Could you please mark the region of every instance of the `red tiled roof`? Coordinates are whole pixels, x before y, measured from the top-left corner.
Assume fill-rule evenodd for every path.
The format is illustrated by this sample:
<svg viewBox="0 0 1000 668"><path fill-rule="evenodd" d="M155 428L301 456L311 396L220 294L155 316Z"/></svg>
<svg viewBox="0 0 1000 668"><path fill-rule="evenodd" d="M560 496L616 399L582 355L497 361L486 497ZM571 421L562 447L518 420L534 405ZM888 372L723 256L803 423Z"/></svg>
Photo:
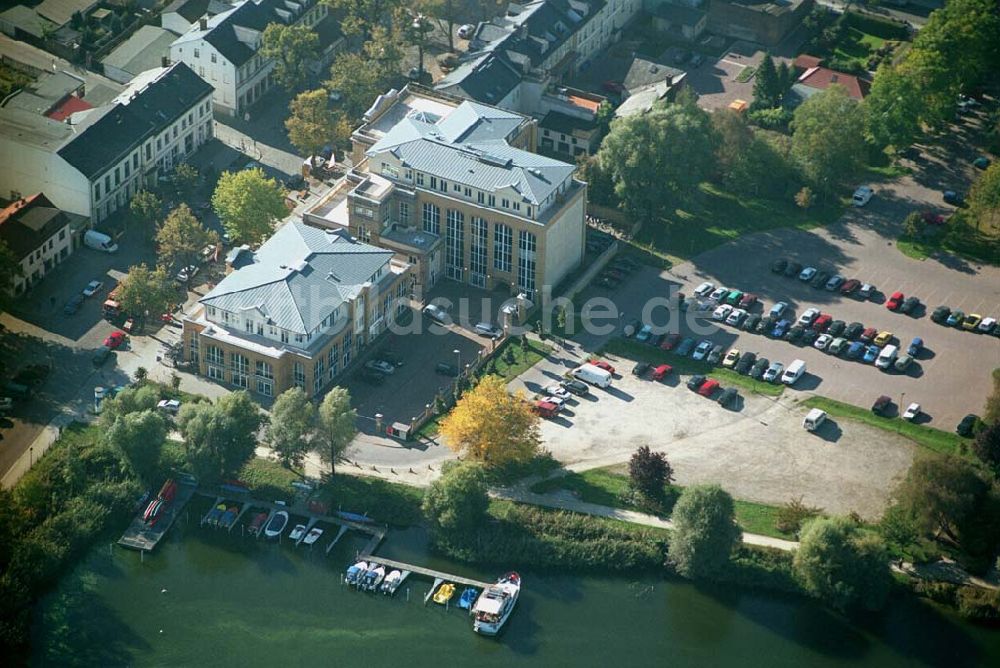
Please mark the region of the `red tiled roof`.
<svg viewBox="0 0 1000 668"><path fill-rule="evenodd" d="M819 67L822 63L822 59L818 57L806 54L802 54L797 56L793 63L794 67L801 70L807 70L815 67Z"/></svg>
<svg viewBox="0 0 1000 668"><path fill-rule="evenodd" d="M842 85L846 90L849 97L858 100L863 99L868 93L870 86L869 82L852 75L820 67L814 67L805 71L798 79L798 83L820 90L824 90L835 84Z"/></svg>
<svg viewBox="0 0 1000 668"><path fill-rule="evenodd" d="M93 108L93 105L84 100L73 95L71 95L48 112L46 116L57 121L63 121L74 113L87 110Z"/></svg>

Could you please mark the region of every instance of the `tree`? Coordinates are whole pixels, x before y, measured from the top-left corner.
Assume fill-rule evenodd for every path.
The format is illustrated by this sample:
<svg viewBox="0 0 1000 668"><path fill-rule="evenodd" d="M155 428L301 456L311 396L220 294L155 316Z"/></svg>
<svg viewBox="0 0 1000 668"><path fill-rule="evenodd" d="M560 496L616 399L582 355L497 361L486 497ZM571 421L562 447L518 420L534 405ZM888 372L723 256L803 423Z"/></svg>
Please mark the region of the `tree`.
<svg viewBox="0 0 1000 668"><path fill-rule="evenodd" d="M395 9L402 5L402 0L325 0L331 8L340 18L342 32L349 37L360 37L363 42L370 39L373 29L388 17L393 15Z"/></svg>
<svg viewBox="0 0 1000 668"><path fill-rule="evenodd" d="M157 316L167 311L170 304L176 300L176 294L174 286L164 267L160 266L151 271L144 263L132 267L119 283L118 292L118 300L124 310L134 314L153 314Z"/></svg>
<svg viewBox="0 0 1000 668"><path fill-rule="evenodd" d="M807 524L802 532L800 544L794 555L793 564L794 573L806 590L839 610L845 610L857 607L873 610L881 608L888 594L891 582L886 549L878 535L873 532L861 529L858 524L845 517L816 518Z"/></svg>
<svg viewBox="0 0 1000 668"><path fill-rule="evenodd" d="M308 65L318 57L320 48L319 37L310 27L303 24L289 25L278 23L270 23L263 32L260 53L263 57L275 60L274 74L277 81L289 91L296 89L309 79Z"/></svg>
<svg viewBox="0 0 1000 668"><path fill-rule="evenodd" d="M160 398L159 389L152 385L144 385L140 387L128 387L119 392L115 397L103 400L101 404L100 426L102 430L108 431L118 419L126 415L146 411L154 410Z"/></svg>
<svg viewBox="0 0 1000 668"><path fill-rule="evenodd" d="M968 197L968 214L975 222L978 231L984 222L990 230L1000 228L1000 162L993 162L985 171L980 174L971 187Z"/></svg>
<svg viewBox="0 0 1000 668"><path fill-rule="evenodd" d="M218 243L218 237L216 233L205 228L191 211L187 204L182 203L169 214L157 233L156 238L160 263L167 268L186 267L197 263L200 253L205 246Z"/></svg>
<svg viewBox="0 0 1000 668"><path fill-rule="evenodd" d="M480 464L470 463L448 462L443 469L442 475L430 485L424 496L422 508L438 537L445 539L449 536L460 536L476 529L485 519L489 503L484 471Z"/></svg>
<svg viewBox="0 0 1000 668"><path fill-rule="evenodd" d="M885 542L894 548L893 551L907 553L920 540L920 532L913 518L906 513L904 509L897 504L892 504L884 513L877 527Z"/></svg>
<svg viewBox="0 0 1000 668"><path fill-rule="evenodd" d="M290 142L303 154L309 156L316 154L320 149L329 144L340 144L350 139L351 129L345 117L334 113L329 107L328 92L323 88L301 93L292 100L289 107L289 117L284 121Z"/></svg>
<svg viewBox="0 0 1000 668"><path fill-rule="evenodd" d="M266 441L285 467L300 466L305 455L309 451L310 441L315 425L316 410L302 388L293 387L277 397L272 408L270 422L268 426Z"/></svg>
<svg viewBox="0 0 1000 668"><path fill-rule="evenodd" d="M756 109L767 109L779 106L783 93L781 89L782 83L779 79L778 72L769 53L765 54L754 75L755 80L753 90L754 99L752 106Z"/></svg>
<svg viewBox="0 0 1000 668"><path fill-rule="evenodd" d="M288 214L284 201L284 191L275 179L266 177L262 169L256 168L232 172L222 172L212 198L212 204L227 231L234 242L258 243L273 232L274 223Z"/></svg>
<svg viewBox="0 0 1000 668"><path fill-rule="evenodd" d="M194 191L200 178L200 174L197 168L188 163L184 162L175 167L172 179L175 188L182 197L189 197Z"/></svg>
<svg viewBox="0 0 1000 668"><path fill-rule="evenodd" d="M648 221L655 221L673 212L678 202L694 190L712 169L716 139L707 113L690 104L672 104L662 108L655 108L648 113L615 120L598 153L601 167L610 173L617 195L632 213Z"/></svg>
<svg viewBox="0 0 1000 668"><path fill-rule="evenodd" d="M886 62L877 71L869 94L863 102L865 121L865 133L868 140L876 147L883 150L889 147L900 149L910 146L921 131L920 122L923 104L919 85L912 75L903 71Z"/></svg>
<svg viewBox="0 0 1000 668"><path fill-rule="evenodd" d="M145 190L137 192L130 202L130 212L131 216L136 222L147 225L154 230L160 223L162 216L162 200L155 193Z"/></svg>
<svg viewBox="0 0 1000 668"><path fill-rule="evenodd" d="M140 385L144 384L148 378L148 370L143 366L138 366L133 375L136 383Z"/></svg>
<svg viewBox="0 0 1000 668"><path fill-rule="evenodd" d="M735 521L733 498L717 485L701 485L685 488L673 509L672 516L675 529L671 537L668 553L668 557L679 573L687 577L696 578L717 572L727 564L732 553L740 542L741 532Z"/></svg>
<svg viewBox="0 0 1000 668"><path fill-rule="evenodd" d="M257 434L264 421L264 417L246 391L241 390L223 396L214 403L202 402L185 404L179 412L177 423L184 440L186 459L197 477L213 481L235 474L246 461L253 457L257 443Z"/></svg>
<svg viewBox="0 0 1000 668"><path fill-rule="evenodd" d="M811 184L823 192L829 192L842 182L850 178L858 168L865 153L861 107L847 95L846 91L841 85L834 85L804 101L795 111L792 123L792 155Z"/></svg>
<svg viewBox="0 0 1000 668"><path fill-rule="evenodd" d="M664 493L664 486L673 481L673 472L664 452L652 452L648 446L641 446L631 457L629 463L629 476L631 486L636 490L646 499L654 502L662 500Z"/></svg>
<svg viewBox="0 0 1000 668"><path fill-rule="evenodd" d="M423 78L424 70L424 57L425 49L430 39L430 34L434 28L431 22L422 13L411 14L413 18L405 23L403 31L409 44L417 47L418 53L418 80Z"/></svg>
<svg viewBox="0 0 1000 668"><path fill-rule="evenodd" d="M454 42L455 26L459 21L459 15L464 9L463 3L453 0L416 0L415 9L429 17L437 26L440 32L445 35L447 39L448 51L454 52Z"/></svg>
<svg viewBox="0 0 1000 668"><path fill-rule="evenodd" d="M450 449L492 467L518 462L526 462L537 454L540 443L538 424L539 419L522 397L508 394L504 380L498 376L486 376L459 400L452 412L441 421L440 431Z"/></svg>
<svg viewBox="0 0 1000 668"><path fill-rule="evenodd" d="M167 432L167 425L163 416L155 411L147 409L140 412L134 412L119 416L104 434L105 442L121 451L139 476L148 481L155 470Z"/></svg>
<svg viewBox="0 0 1000 668"><path fill-rule="evenodd" d="M361 52L343 52L337 55L330 69L330 77L326 83L327 89L337 91L342 95L341 105L344 112L349 118L359 118L372 104L377 97L385 92L398 80L403 54L402 48L406 41L403 32L381 26L373 28L370 39L363 45Z"/></svg>
<svg viewBox="0 0 1000 668"><path fill-rule="evenodd" d="M895 492L902 511L911 517L923 533L934 535L942 534L956 544L962 544L962 530L989 493L989 487L969 462L952 456L933 456L919 459L912 464L905 478Z"/></svg>
<svg viewBox="0 0 1000 668"><path fill-rule="evenodd" d="M22 275L21 264L10 249L5 240L0 239L0 286L4 287L0 291L0 307L5 308L10 298L10 293L15 278Z"/></svg>
<svg viewBox="0 0 1000 668"><path fill-rule="evenodd" d="M814 195L812 190L807 186L803 186L796 194L794 199L797 206L804 210L811 208L814 202Z"/></svg>
<svg viewBox="0 0 1000 668"><path fill-rule="evenodd" d="M985 464L993 470L995 474L1000 475L1000 422L995 422L981 430L975 437L972 448L977 457Z"/></svg>
<svg viewBox="0 0 1000 668"><path fill-rule="evenodd" d="M320 404L317 414L317 423L313 442L320 454L321 458L331 466L331 473L335 473L336 462L343 454L354 437L357 431L356 425L357 413L351 406L351 398L347 389L338 386L331 389Z"/></svg>

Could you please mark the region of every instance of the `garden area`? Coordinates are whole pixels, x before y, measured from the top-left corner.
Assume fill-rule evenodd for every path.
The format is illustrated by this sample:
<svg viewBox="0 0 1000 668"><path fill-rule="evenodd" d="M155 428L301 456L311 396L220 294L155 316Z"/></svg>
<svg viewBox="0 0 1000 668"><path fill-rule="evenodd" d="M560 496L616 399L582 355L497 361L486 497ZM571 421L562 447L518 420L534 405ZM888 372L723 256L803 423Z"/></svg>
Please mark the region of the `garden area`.
<svg viewBox="0 0 1000 668"><path fill-rule="evenodd" d="M813 35L803 46L800 52L822 58L824 66L835 70L853 74L863 75L870 71L875 71L882 61L893 56L896 49L909 40L909 29L905 24L882 17L854 11L848 11L842 14L836 14L819 7L807 21Z"/></svg>

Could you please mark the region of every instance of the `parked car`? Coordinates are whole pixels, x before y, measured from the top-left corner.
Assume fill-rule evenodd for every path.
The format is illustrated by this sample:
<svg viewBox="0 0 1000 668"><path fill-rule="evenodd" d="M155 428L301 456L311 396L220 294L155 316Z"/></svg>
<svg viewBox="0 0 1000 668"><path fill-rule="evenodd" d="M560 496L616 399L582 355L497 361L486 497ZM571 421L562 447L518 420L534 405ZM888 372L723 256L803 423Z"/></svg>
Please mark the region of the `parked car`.
<svg viewBox="0 0 1000 668"><path fill-rule="evenodd" d="M127 336L123 331L116 330L103 340L103 345L109 349L114 350L120 347L125 343Z"/></svg>
<svg viewBox="0 0 1000 668"><path fill-rule="evenodd" d="M866 347L862 360L865 363L873 363L878 357L880 349L877 345L871 344Z"/></svg>
<svg viewBox="0 0 1000 668"><path fill-rule="evenodd" d="M197 274L201 270L198 266L192 264L181 268L175 276L175 281L182 283L186 283Z"/></svg>
<svg viewBox="0 0 1000 668"><path fill-rule="evenodd" d="M488 322L480 322L475 325L474 330L478 335L487 337L493 339L500 339L503 335L503 331L500 327L495 326Z"/></svg>
<svg viewBox="0 0 1000 668"><path fill-rule="evenodd" d="M868 186L859 186L854 193L852 197L852 202L854 206L861 207L865 206L871 199L874 193L873 189Z"/></svg>
<svg viewBox="0 0 1000 668"><path fill-rule="evenodd" d="M855 321L848 324L843 333L844 337L850 340L853 340L859 337L864 330L864 327L862 323Z"/></svg>
<svg viewBox="0 0 1000 668"><path fill-rule="evenodd" d="M752 308L756 303L758 298L755 294L751 293L744 293L740 299L738 305L740 309L748 310Z"/></svg>
<svg viewBox="0 0 1000 668"><path fill-rule="evenodd" d="M810 281L814 278L817 273L817 269L813 267L805 267L798 275L799 280L806 282Z"/></svg>
<svg viewBox="0 0 1000 668"><path fill-rule="evenodd" d="M442 307L436 304L429 304L422 309L423 314L433 320L443 325L447 325L451 323L451 318L447 311Z"/></svg>
<svg viewBox="0 0 1000 668"><path fill-rule="evenodd" d="M704 375L698 374L694 375L687 381L686 385L691 391L696 391L705 383L707 379Z"/></svg>
<svg viewBox="0 0 1000 668"><path fill-rule="evenodd" d="M476 26L472 24L462 24L458 29L457 34L460 39L467 39L471 38L474 34Z"/></svg>
<svg viewBox="0 0 1000 668"><path fill-rule="evenodd" d="M103 282L98 280L94 280L89 282L82 292L82 295L86 298L93 296L99 292L103 287Z"/></svg>
<svg viewBox="0 0 1000 668"><path fill-rule="evenodd" d="M756 324L753 331L758 334L770 334L778 322L778 318L771 316L767 316L760 319Z"/></svg>
<svg viewBox="0 0 1000 668"><path fill-rule="evenodd" d="M171 414L177 414L181 406L181 402L175 399L166 399L158 401L157 405L157 409Z"/></svg>
<svg viewBox="0 0 1000 668"><path fill-rule="evenodd" d="M694 290L693 294L698 297L704 297L711 294L715 288L714 284L707 281L700 284Z"/></svg>
<svg viewBox="0 0 1000 668"><path fill-rule="evenodd" d="M709 294L709 300L718 303L722 301L729 293L729 289L724 287L718 287Z"/></svg>
<svg viewBox="0 0 1000 668"><path fill-rule="evenodd" d="M902 415L902 419L913 422L922 412L921 407L919 403L914 402L908 405Z"/></svg>
<svg viewBox="0 0 1000 668"><path fill-rule="evenodd" d="M438 363L435 368L435 372L438 374L453 377L457 377L460 372L459 368L455 365L447 363Z"/></svg>
<svg viewBox="0 0 1000 668"><path fill-rule="evenodd" d="M773 273L780 274L784 272L787 267L789 263L787 259L782 258L778 258L771 263L771 270Z"/></svg>
<svg viewBox="0 0 1000 668"><path fill-rule="evenodd" d="M822 313L813 321L811 327L818 332L825 332L832 322L832 316L828 314Z"/></svg>
<svg viewBox="0 0 1000 668"><path fill-rule="evenodd" d="M770 362L767 358L761 357L756 360L751 368L749 373L750 377L755 379L760 380L765 372L770 367Z"/></svg>
<svg viewBox="0 0 1000 668"><path fill-rule="evenodd" d="M802 345L813 345L821 334L818 330L811 327L805 329L799 339L799 343Z"/></svg>
<svg viewBox="0 0 1000 668"><path fill-rule="evenodd" d="M789 262L784 271L783 274L786 277L791 278L795 277L799 275L803 268L803 264L796 262Z"/></svg>
<svg viewBox="0 0 1000 668"><path fill-rule="evenodd" d="M809 308L798 317L797 324L805 326L811 325L816 318L820 315L820 311L815 308Z"/></svg>
<svg viewBox="0 0 1000 668"><path fill-rule="evenodd" d="M785 337L790 328L792 323L788 319L783 319L778 322L775 326L771 333L773 337L777 338L781 338Z"/></svg>
<svg viewBox="0 0 1000 668"><path fill-rule="evenodd" d="M842 286L846 279L842 276L838 274L839 275L835 275L828 280L825 285L825 289L829 291L836 291Z"/></svg>
<svg viewBox="0 0 1000 668"><path fill-rule="evenodd" d="M984 156L979 156L972 163L974 167L980 170L986 170L990 166L991 162L989 159Z"/></svg>
<svg viewBox="0 0 1000 668"><path fill-rule="evenodd" d="M741 354L739 350L734 348L727 352L721 363L722 367L727 368L731 368L735 366L739 359Z"/></svg>
<svg viewBox="0 0 1000 668"><path fill-rule="evenodd" d="M783 338L789 342L794 343L798 342L803 336L806 330L804 326L796 324L789 329Z"/></svg>
<svg viewBox="0 0 1000 668"><path fill-rule="evenodd" d="M387 361L378 359L372 359L364 363L364 368L378 372L387 375L393 374L395 370L395 366Z"/></svg>
<svg viewBox="0 0 1000 668"><path fill-rule="evenodd" d="M827 349L827 352L833 355L839 356L845 352L849 346L849 341L843 337L835 337L832 341Z"/></svg>
<svg viewBox="0 0 1000 668"><path fill-rule="evenodd" d="M943 199L945 203L950 204L956 206L961 206L963 203L963 199L961 195L956 191L950 190L946 190L943 194Z"/></svg>
<svg viewBox="0 0 1000 668"><path fill-rule="evenodd" d="M828 348L833 340L833 337L830 335L825 333L819 335L813 345L816 349L824 351Z"/></svg>
<svg viewBox="0 0 1000 668"><path fill-rule="evenodd" d="M824 287L827 282L830 278L830 273L825 271L819 271L814 277L810 283L812 287L816 289L820 289Z"/></svg>
<svg viewBox="0 0 1000 668"><path fill-rule="evenodd" d="M648 362L639 362L635 364L632 370L632 375L637 377L641 377L650 370L651 366Z"/></svg>
<svg viewBox="0 0 1000 668"><path fill-rule="evenodd" d="M895 311L899 309L904 299L904 295L901 291L897 291L891 294L885 305L888 310Z"/></svg>
<svg viewBox="0 0 1000 668"><path fill-rule="evenodd" d="M965 319L966 315L963 311L959 310L954 310L946 317L945 324L948 326L955 327L960 325Z"/></svg>
<svg viewBox="0 0 1000 668"><path fill-rule="evenodd" d="M723 390L717 399L718 403L725 408L730 408L735 404L739 396L737 390L733 388L728 388Z"/></svg>
<svg viewBox="0 0 1000 668"><path fill-rule="evenodd" d="M770 365L764 373L761 379L767 382L779 382L784 369L783 363L777 361L770 363Z"/></svg>
<svg viewBox="0 0 1000 668"><path fill-rule="evenodd" d="M920 354L924 347L924 340L920 337L916 337L912 339L912 340L907 350L907 354L911 356L916 356Z"/></svg>
<svg viewBox="0 0 1000 668"><path fill-rule="evenodd" d="M655 381L660 381L673 371L673 367L667 364L662 364L653 368L650 375L651 379Z"/></svg>
<svg viewBox="0 0 1000 668"><path fill-rule="evenodd" d="M891 403L891 398L885 395L881 395L876 399L871 408L871 411L877 415L884 416Z"/></svg>
<svg viewBox="0 0 1000 668"><path fill-rule="evenodd" d="M755 332L758 324L762 318L759 314L750 314L744 321L741 326L741 330L749 332Z"/></svg>
<svg viewBox="0 0 1000 668"><path fill-rule="evenodd" d="M533 412L540 417L547 419L555 418L558 413L560 408L558 404L543 399L535 402L531 407Z"/></svg>
<svg viewBox="0 0 1000 668"><path fill-rule="evenodd" d="M112 354L112 350L105 346L103 346L97 350L92 357L92 364L97 367L103 366Z"/></svg>
<svg viewBox="0 0 1000 668"><path fill-rule="evenodd" d="M560 386L564 388L567 391L578 396L586 396L589 392L589 386L584 382L573 378L560 381Z"/></svg>
<svg viewBox="0 0 1000 668"><path fill-rule="evenodd" d="M714 379L707 379L697 390L698 394L707 398L711 397L720 387L720 383Z"/></svg>
<svg viewBox="0 0 1000 668"><path fill-rule="evenodd" d="M857 293L859 298L866 300L871 299L874 295L876 291L876 287L872 284L867 283L863 283L859 289Z"/></svg>
<svg viewBox="0 0 1000 668"><path fill-rule="evenodd" d="M888 344L895 338L893 332L886 330L882 330L874 337L873 342L876 346L880 347L884 346Z"/></svg>
<svg viewBox="0 0 1000 668"><path fill-rule="evenodd" d="M372 369L362 368L357 376L364 382L371 385L381 385L385 382L386 375ZM456 375L458 375L456 371Z"/></svg>
<svg viewBox="0 0 1000 668"><path fill-rule="evenodd" d="M725 320L726 324L737 327L741 325L743 320L747 314L745 310L738 308L731 311Z"/></svg>
<svg viewBox="0 0 1000 668"><path fill-rule="evenodd" d="M589 364L608 372L609 374L614 375L615 373L615 368L611 364L606 361L598 359L589 360Z"/></svg>
<svg viewBox="0 0 1000 668"><path fill-rule="evenodd" d="M847 279L840 287L840 291L842 295L851 295L860 288L861 282L857 279Z"/></svg>
<svg viewBox="0 0 1000 668"><path fill-rule="evenodd" d="M564 402L570 398L570 393L562 386L558 384L552 384L542 389L542 394L548 396L552 396L557 398Z"/></svg>
<svg viewBox="0 0 1000 668"><path fill-rule="evenodd" d="M770 309L768 313L771 317L779 318L783 315L788 308L787 302L779 301L773 305Z"/></svg>
<svg viewBox="0 0 1000 668"><path fill-rule="evenodd" d="M669 351L675 348L681 339L681 334L674 332L667 334L664 339L660 344L660 350Z"/></svg>
<svg viewBox="0 0 1000 668"><path fill-rule="evenodd" d="M877 328L873 327L868 327L863 330L859 336L859 340L865 343L868 343L873 341L878 332Z"/></svg>
<svg viewBox="0 0 1000 668"><path fill-rule="evenodd" d="M85 297L81 292L72 296L67 302L64 307L63 312L66 315L72 315L79 311L80 308L85 300Z"/></svg>
<svg viewBox="0 0 1000 668"><path fill-rule="evenodd" d="M692 354L692 358L695 360L704 360L712 349L715 344L710 340L706 339L699 342Z"/></svg>
<svg viewBox="0 0 1000 668"><path fill-rule="evenodd" d="M918 310L920 306L920 302L918 298L914 296L910 296L903 300L903 301L899 308L899 312L905 314L915 314Z"/></svg>
<svg viewBox="0 0 1000 668"><path fill-rule="evenodd" d="M846 323L841 320L834 320L829 326L826 330L827 333L836 338L842 336L846 328Z"/></svg>
<svg viewBox="0 0 1000 668"><path fill-rule="evenodd" d="M847 350L846 355L847 359L858 359L863 353L865 349L865 344L859 341L855 341L857 342L852 343Z"/></svg>
<svg viewBox="0 0 1000 668"><path fill-rule="evenodd" d="M725 303L736 308L745 294L742 291L736 290L731 290L725 299Z"/></svg>
<svg viewBox="0 0 1000 668"><path fill-rule="evenodd" d="M711 351L706 358L706 362L713 365L718 364L721 360L725 350L725 347L721 345L715 345Z"/></svg>
<svg viewBox="0 0 1000 668"><path fill-rule="evenodd" d="M961 325L963 329L970 331L975 331L982 320L982 316L978 314L973 313L967 315L962 321Z"/></svg>
<svg viewBox="0 0 1000 668"><path fill-rule="evenodd" d="M973 436L974 429L979 420L978 416L974 414L968 414L961 420L956 429L956 432L963 437L969 437Z"/></svg>
<svg viewBox="0 0 1000 668"><path fill-rule="evenodd" d="M722 304L716 308L713 312L712 316L714 320L721 321L725 321L726 319L733 310L733 307L727 304Z"/></svg>
<svg viewBox="0 0 1000 668"><path fill-rule="evenodd" d="M905 354L898 357L893 364L893 366L897 371L904 372L911 366L913 359L912 355Z"/></svg>
<svg viewBox="0 0 1000 668"><path fill-rule="evenodd" d="M675 353L680 356L685 356L689 355L696 344L695 339L686 336L680 343L675 350Z"/></svg>
<svg viewBox="0 0 1000 668"><path fill-rule="evenodd" d="M996 318L990 317L984 317L977 327L978 332L986 334L990 333L997 328L997 322Z"/></svg>
<svg viewBox="0 0 1000 668"><path fill-rule="evenodd" d="M756 353L748 352L741 356L734 368L734 370L742 375L748 375L756 360Z"/></svg>
<svg viewBox="0 0 1000 668"><path fill-rule="evenodd" d="M641 327L636 335L636 340L640 342L648 342L652 335L652 325L646 324Z"/></svg>

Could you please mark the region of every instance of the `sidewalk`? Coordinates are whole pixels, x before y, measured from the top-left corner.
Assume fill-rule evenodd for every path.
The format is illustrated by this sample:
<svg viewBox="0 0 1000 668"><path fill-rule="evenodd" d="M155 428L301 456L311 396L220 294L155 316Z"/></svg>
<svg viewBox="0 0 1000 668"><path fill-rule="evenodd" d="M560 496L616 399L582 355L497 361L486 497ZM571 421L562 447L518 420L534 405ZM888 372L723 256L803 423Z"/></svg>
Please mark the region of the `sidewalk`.
<svg viewBox="0 0 1000 668"><path fill-rule="evenodd" d="M26 451L17 459L13 465L4 475L0 482L0 486L6 489L11 489L24 474L28 471L35 461L39 460L53 443L58 439L62 429L74 421L81 421L85 418L68 413L60 413L47 425L41 430L31 443Z"/></svg>

